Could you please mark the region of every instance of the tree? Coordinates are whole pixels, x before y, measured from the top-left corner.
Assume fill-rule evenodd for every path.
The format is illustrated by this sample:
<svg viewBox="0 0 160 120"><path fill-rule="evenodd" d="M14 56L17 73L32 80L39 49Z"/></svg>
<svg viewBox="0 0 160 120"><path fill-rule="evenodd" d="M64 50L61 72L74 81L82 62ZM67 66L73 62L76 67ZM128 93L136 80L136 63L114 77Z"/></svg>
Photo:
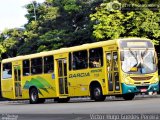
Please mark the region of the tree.
<svg viewBox="0 0 160 120"><path fill-rule="evenodd" d="M24 42L23 39L23 29L7 29L3 31L0 35L0 44L1 42L0 47L0 52L1 58L3 55L3 59L5 58L14 57L18 55L18 51L19 45L20 47L23 42Z"/></svg>
<svg viewBox="0 0 160 120"><path fill-rule="evenodd" d="M156 50L158 54L159 57L160 55L159 46L160 34L160 20L159 15L160 17L160 12L159 7L160 1L144 0L131 1L127 0L121 0L115 1L111 0L107 0L107 1L102 3L101 5L96 8L96 12L90 15L90 18L94 25L93 26L93 30L94 28L93 34L92 34L97 41L112 39L127 37L143 37L151 39L155 44L156 46ZM159 66L160 68L160 63Z"/></svg>
<svg viewBox="0 0 160 120"><path fill-rule="evenodd" d="M157 6L139 7L139 4L143 5L148 4L152 4L154 5L159 4L159 1L145 0L130 1L126 0L117 1L109 0L47 0L41 4L35 1L25 6L27 10L26 18L28 19L28 23L24 25L24 29L11 29L7 30L0 34L0 55L7 57L12 57L18 55L22 55L34 53L48 50L52 50L60 48L65 47L73 46L98 41L118 38L123 37L144 37L152 39L156 43L158 44L160 36L160 32L159 19L160 11ZM124 5L130 6L128 7Z"/></svg>
<svg viewBox="0 0 160 120"><path fill-rule="evenodd" d="M28 54L29 49L32 49L32 53L38 52L46 50L50 50L57 49L63 47L67 47L86 43L87 42L91 42L96 41L91 37L92 35L92 25L90 21L89 16L95 9L93 9L103 1L99 0L94 0L96 1L89 0L83 1L85 0L47 0L42 4L34 3L36 7L36 20L35 22L34 16L33 5L29 4L26 6L28 13L26 16L28 18L28 22L25 26L25 42L22 46L23 49L20 54Z"/></svg>
<svg viewBox="0 0 160 120"><path fill-rule="evenodd" d="M127 7L122 5L125 4L126 1L124 0L120 2L116 1L117 2L108 2L108 1L103 3L98 7L96 8L96 12L90 15L91 20L95 23L94 24L93 29L94 27L93 35L98 41L103 40L113 39L123 37L144 37L149 38L155 42L156 43L160 42L158 40L160 37L160 32L159 19L160 11L155 7L154 9L149 7L139 7L139 6L138 2L132 1L127 1L127 4L133 6L130 8L125 8ZM149 1L141 1L141 5L146 4L148 5L152 3L153 4L157 4L156 2L148 0Z"/></svg>

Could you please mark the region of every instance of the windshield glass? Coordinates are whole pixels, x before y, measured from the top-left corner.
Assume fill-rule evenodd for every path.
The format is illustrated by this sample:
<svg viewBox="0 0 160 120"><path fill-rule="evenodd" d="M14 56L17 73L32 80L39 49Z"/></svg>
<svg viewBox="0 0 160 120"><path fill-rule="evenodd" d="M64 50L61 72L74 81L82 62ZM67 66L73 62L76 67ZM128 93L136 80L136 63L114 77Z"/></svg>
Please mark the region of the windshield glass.
<svg viewBox="0 0 160 120"><path fill-rule="evenodd" d="M121 51L122 65L122 70L127 73L139 74L143 74L152 73L156 71L157 69L156 63L156 59L154 55L154 50L150 50L146 49L142 50L137 50L130 49L126 50L125 49L122 53Z"/></svg>

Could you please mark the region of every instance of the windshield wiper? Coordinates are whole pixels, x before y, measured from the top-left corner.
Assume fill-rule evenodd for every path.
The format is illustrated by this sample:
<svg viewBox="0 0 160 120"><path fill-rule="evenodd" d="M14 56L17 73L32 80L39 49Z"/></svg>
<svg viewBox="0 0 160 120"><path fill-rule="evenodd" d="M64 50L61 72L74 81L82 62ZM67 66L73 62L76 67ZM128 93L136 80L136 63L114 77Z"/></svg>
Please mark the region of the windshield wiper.
<svg viewBox="0 0 160 120"><path fill-rule="evenodd" d="M132 55L136 60L137 64L138 63L137 54L136 52L136 56L131 49L130 47L129 50Z"/></svg>
<svg viewBox="0 0 160 120"><path fill-rule="evenodd" d="M141 54L142 59L144 59L144 57L148 52L148 48L146 48L146 50L142 53Z"/></svg>
<svg viewBox="0 0 160 120"><path fill-rule="evenodd" d="M142 63L143 59L142 58L140 55L139 57L137 52L133 53L133 52L129 47L129 50L132 55L135 59L137 63L137 64L133 66L138 68L141 67L142 67L143 63L143 61ZM142 60L141 62L141 59L142 59Z"/></svg>

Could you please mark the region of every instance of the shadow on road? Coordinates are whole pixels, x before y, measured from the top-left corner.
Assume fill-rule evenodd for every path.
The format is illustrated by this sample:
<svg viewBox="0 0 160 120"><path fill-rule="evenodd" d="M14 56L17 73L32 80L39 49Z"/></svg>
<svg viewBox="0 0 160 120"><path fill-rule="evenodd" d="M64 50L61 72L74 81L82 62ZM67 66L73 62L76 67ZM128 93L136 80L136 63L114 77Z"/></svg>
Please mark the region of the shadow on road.
<svg viewBox="0 0 160 120"><path fill-rule="evenodd" d="M90 98L88 97L84 98L71 98L71 100L66 104L74 103L76 104L80 103L84 103L95 102L94 100L90 100ZM0 101L0 104L4 104L2 103L6 104L13 105L11 104L16 105L14 104L19 105L23 105L27 104L25 105L29 104L29 100L20 100L16 101ZM138 95L134 98L135 99L130 101L145 100L146 100L154 98L160 98L160 95L151 95L153 96L149 95ZM117 98L113 96L109 96L108 98L107 96L105 101L100 101L103 102L117 102L121 101L122 102L127 102L122 98ZM44 103L40 103L43 104L65 104L67 103L60 103L54 102L54 99L46 99L46 102Z"/></svg>

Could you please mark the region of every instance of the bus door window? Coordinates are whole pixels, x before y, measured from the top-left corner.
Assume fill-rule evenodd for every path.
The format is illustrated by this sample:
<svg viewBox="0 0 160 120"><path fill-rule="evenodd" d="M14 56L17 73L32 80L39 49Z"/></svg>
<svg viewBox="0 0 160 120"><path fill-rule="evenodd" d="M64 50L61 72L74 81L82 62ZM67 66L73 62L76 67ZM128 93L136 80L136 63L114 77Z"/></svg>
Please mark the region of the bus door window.
<svg viewBox="0 0 160 120"><path fill-rule="evenodd" d="M18 69L18 76L17 80L20 81L21 81L21 71L22 70Z"/></svg>
<svg viewBox="0 0 160 120"><path fill-rule="evenodd" d="M63 61L64 70L63 68L64 76L64 87L65 85L64 89L66 90L64 90L67 95L68 93L68 86L67 73L67 60L65 58Z"/></svg>
<svg viewBox="0 0 160 120"><path fill-rule="evenodd" d="M113 63L114 75L113 75L115 83L114 87L116 87L113 89L117 90L120 90L119 80L118 67L118 56L117 52L113 52Z"/></svg>
<svg viewBox="0 0 160 120"><path fill-rule="evenodd" d="M59 83L59 90L60 94L64 94L64 90L63 79L63 71L62 60L58 60L58 69Z"/></svg>
<svg viewBox="0 0 160 120"><path fill-rule="evenodd" d="M109 91L113 91L113 87L112 74L112 54L111 53L107 53L106 58L107 56L107 67L108 77L108 81Z"/></svg>
<svg viewBox="0 0 160 120"><path fill-rule="evenodd" d="M110 73L112 67L111 60L111 53L107 53L107 69Z"/></svg>
<svg viewBox="0 0 160 120"><path fill-rule="evenodd" d="M114 71L118 71L118 57L117 52L113 52L113 65Z"/></svg>
<svg viewBox="0 0 160 120"><path fill-rule="evenodd" d="M14 78L16 82L17 80L17 71L18 70L14 69Z"/></svg>

